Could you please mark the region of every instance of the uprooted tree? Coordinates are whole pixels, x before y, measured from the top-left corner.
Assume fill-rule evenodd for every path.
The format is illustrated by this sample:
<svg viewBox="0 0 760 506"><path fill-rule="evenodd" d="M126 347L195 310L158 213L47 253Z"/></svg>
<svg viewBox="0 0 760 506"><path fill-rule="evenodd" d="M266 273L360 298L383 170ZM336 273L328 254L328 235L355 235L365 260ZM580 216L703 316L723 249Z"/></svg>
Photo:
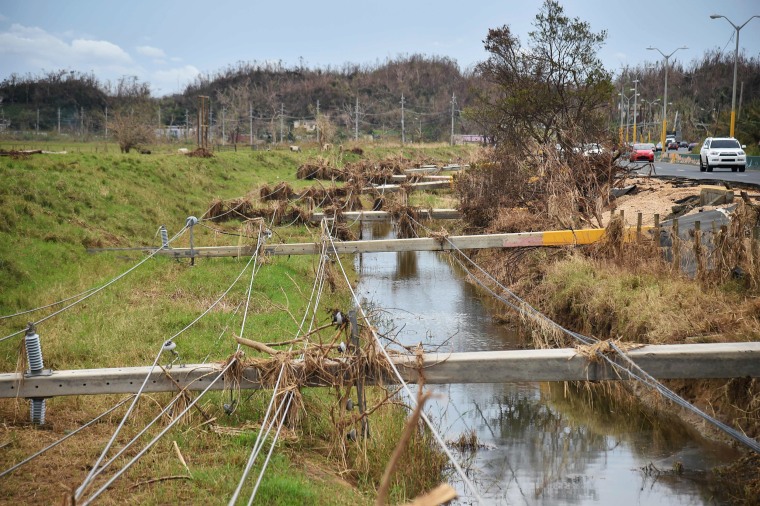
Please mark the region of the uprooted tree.
<svg viewBox="0 0 760 506"><path fill-rule="evenodd" d="M477 95L477 105L465 111L468 117L479 124L497 144L490 159L461 179L458 188L463 212L477 226L489 227L505 214L505 209L524 208L540 218L544 225L571 227L601 221L601 213L617 168L611 155L597 155L589 147L604 144L607 138L605 108L610 103L613 92L610 74L604 68L596 53L606 39L606 32L593 33L588 23L567 17L558 1L546 0L537 16L527 45L522 45L507 25L490 30L484 44L490 56L478 65L476 71L487 84ZM513 225L501 223L496 226L508 228Z"/></svg>

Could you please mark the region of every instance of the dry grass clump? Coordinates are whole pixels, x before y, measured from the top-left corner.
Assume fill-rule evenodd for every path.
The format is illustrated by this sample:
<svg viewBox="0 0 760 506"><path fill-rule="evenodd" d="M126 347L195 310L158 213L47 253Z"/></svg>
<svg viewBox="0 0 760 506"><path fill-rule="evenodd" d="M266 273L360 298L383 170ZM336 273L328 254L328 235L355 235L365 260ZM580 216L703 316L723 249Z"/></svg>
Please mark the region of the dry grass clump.
<svg viewBox="0 0 760 506"><path fill-rule="evenodd" d="M287 201L292 199L296 194L292 187L287 182L280 182L273 188L272 188L265 184L260 188L259 193L260 199L264 201L278 200L279 201Z"/></svg>
<svg viewBox="0 0 760 506"><path fill-rule="evenodd" d="M550 145L529 146L529 152L539 154L525 157L521 153L489 151L482 152L486 159L474 163L470 170L455 179L455 189L460 199L459 208L470 225L480 228L488 228L497 217L500 210L507 208L521 208L532 214L543 229L578 229L588 225L601 226L603 210L609 205L610 189L623 181L615 177L623 170L615 164L613 155L586 156L569 150L561 151Z"/></svg>
<svg viewBox="0 0 760 506"><path fill-rule="evenodd" d="M393 219L395 232L397 238L411 238L418 237L417 229L420 218L420 212L418 208L411 206L405 206L401 204L393 204L388 210Z"/></svg>
<svg viewBox="0 0 760 506"><path fill-rule="evenodd" d="M740 201L732 215L729 225L721 229L714 237L714 249L707 260L708 268L704 271L703 279L723 284L733 278L738 279L749 289L756 292L760 287L760 228L760 207L752 203L743 194L744 199Z"/></svg>
<svg viewBox="0 0 760 506"><path fill-rule="evenodd" d="M187 153L186 152L186 156L191 157L207 158L211 158L214 156L212 152L211 151L204 148L198 148L194 150Z"/></svg>
<svg viewBox="0 0 760 506"><path fill-rule="evenodd" d="M602 339L622 337L626 341L650 344L689 342L707 342L726 339L744 341L758 338L757 309L742 301L738 296L715 289L704 289L695 281L671 276L668 268L656 258L642 261L641 265L624 267L573 253L564 260L546 266L543 281L531 295L531 300L538 301L541 309L556 321L579 332Z"/></svg>
<svg viewBox="0 0 760 506"><path fill-rule="evenodd" d="M312 180L316 179L338 181L345 181L345 171L332 167L328 159L321 157L317 157L316 159L310 160L299 166L296 173L296 178L304 180Z"/></svg>

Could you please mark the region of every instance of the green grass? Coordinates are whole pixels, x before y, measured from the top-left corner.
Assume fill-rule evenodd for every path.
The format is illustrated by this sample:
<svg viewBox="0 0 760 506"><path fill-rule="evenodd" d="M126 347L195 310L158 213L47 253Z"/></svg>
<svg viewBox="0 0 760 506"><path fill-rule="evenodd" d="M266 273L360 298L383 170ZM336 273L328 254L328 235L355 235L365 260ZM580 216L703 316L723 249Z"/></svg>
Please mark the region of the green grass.
<svg viewBox="0 0 760 506"><path fill-rule="evenodd" d="M158 147L152 155L120 154L111 146L84 144L63 155L35 155L20 159L0 156L0 316L47 304L109 281L144 258L144 254L125 252L87 254L85 248L158 245L157 228L164 223L172 235L182 228L188 215L202 216L213 198L228 199L245 195L263 185L286 181L297 188L313 184L295 180L296 167L317 151L226 151L208 160L177 155L175 147ZM195 264L156 256L107 289L38 327L46 366L58 370L151 364L163 341L185 327L223 293L245 265L246 259L197 259ZM220 409L228 394L209 394L201 403L220 425L245 428L240 436L222 435L197 428L200 418L179 425L104 496L104 503L160 504L182 501L198 504L226 503L240 475L268 399L266 392L245 392L239 410L229 417ZM369 456L355 449L349 450L348 483L337 474L345 466L327 449L337 444L329 414L335 402L334 393L324 389L306 390L304 433L279 442L273 463L262 483L259 497L265 504L368 504L403 422L400 410L378 411L371 467L360 463ZM314 281L317 258L306 256L268 258L256 276L243 336L266 343L294 338ZM27 501L33 492L57 502L62 493L61 484L78 484L120 420L116 417L41 460L48 470L25 469L6 479L4 490L13 491L0 502ZM235 349L234 334L241 334L242 311L233 312L243 300L250 277L248 272L215 309L175 340L185 363L225 360ZM41 448L34 431L20 425L29 417L26 400L0 400L0 416L6 424L0 442L14 441L11 450L0 455L1 469ZM115 396L50 399L47 420L52 426L50 441L97 415L115 402ZM432 465L432 475L420 480L411 472L400 473L393 498L410 497L438 479L441 473ZM170 400L168 393L143 398L128 435L155 415L155 407ZM405 156L447 159L467 155L467 151L438 145L430 148L403 148ZM15 370L22 336L0 342L0 366L4 372ZM170 445L176 439L191 468L193 480L170 480L128 488L149 479L185 473ZM277 228L274 240L317 241L318 229L303 227ZM238 244L238 239L195 227L195 245ZM44 311L0 321L0 338L52 311ZM324 293L321 308L350 306L346 289ZM398 146L364 150L376 158L399 153ZM239 232L237 222L213 225ZM321 324L328 318L323 308L317 316ZM187 246L187 233L174 244ZM436 459L421 449L419 458ZM65 147L43 146L51 151Z"/></svg>

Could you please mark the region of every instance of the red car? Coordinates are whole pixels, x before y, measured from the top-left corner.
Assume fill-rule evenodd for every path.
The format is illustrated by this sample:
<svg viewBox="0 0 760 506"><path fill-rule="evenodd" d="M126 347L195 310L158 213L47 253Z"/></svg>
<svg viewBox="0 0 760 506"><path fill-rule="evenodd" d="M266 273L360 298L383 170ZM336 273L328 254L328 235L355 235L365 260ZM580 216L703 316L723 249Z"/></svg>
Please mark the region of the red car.
<svg viewBox="0 0 760 506"><path fill-rule="evenodd" d="M654 155L655 145L650 143L635 143L632 147L629 158L631 162L643 161L650 162L654 162Z"/></svg>

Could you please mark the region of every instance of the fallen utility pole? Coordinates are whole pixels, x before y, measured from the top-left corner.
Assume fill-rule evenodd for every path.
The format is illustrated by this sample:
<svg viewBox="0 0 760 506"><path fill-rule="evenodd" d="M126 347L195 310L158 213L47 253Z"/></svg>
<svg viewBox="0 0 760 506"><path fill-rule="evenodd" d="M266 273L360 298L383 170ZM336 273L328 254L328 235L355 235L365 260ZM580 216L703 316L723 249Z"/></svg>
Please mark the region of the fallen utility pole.
<svg viewBox="0 0 760 506"><path fill-rule="evenodd" d="M342 254L417 251L442 251L475 249L570 246L590 244L599 241L606 233L605 229L583 229L581 230L554 231L458 236L451 236L447 239L435 238L390 239L336 242L327 249L329 253ZM93 248L86 251L93 253L112 251L144 251L177 258L216 257L239 257L252 255L255 251L255 245L202 247L186 248L168 248L156 252L156 248ZM322 253L322 245L317 243L266 244L262 249L266 255L309 255ZM639 236L652 231L655 227L631 227L625 230L625 241L637 241Z"/></svg>
<svg viewBox="0 0 760 506"><path fill-rule="evenodd" d="M423 190L446 189L450 189L452 183L450 179L445 180L447 181L436 181L412 183L402 185L398 184L390 184L373 186L361 189L363 193L373 193L377 192L382 193L392 193L400 191L401 189L415 191Z"/></svg>
<svg viewBox="0 0 760 506"><path fill-rule="evenodd" d="M627 379L605 362L590 359L575 349L545 349L455 353L423 354L422 368L426 384L448 384L565 381L594 381ZM136 393L147 376L144 392L159 392L176 391L178 386L192 390L204 390L222 368L221 364L197 364L163 370L159 367L132 367L55 371L51 375L27 377L17 373L0 374L0 398L29 397L39 398L74 395ZM695 379L749 377L760 377L760 342L737 343L651 345L628 351L627 356L654 377L660 379ZM328 386L336 378L343 378L349 384L356 369L351 357L325 360L322 368L305 378L303 386ZM416 382L420 365L416 356L400 356L392 359L407 382ZM245 368L240 384L242 389L261 389L260 370L250 366ZM387 384L397 382L394 377L377 378L367 374L365 384L374 384L380 380ZM293 366L296 378L302 376L298 371L304 363L294 359ZM222 390L223 382L216 382L211 389ZM330 373L327 382L322 371Z"/></svg>
<svg viewBox="0 0 760 506"><path fill-rule="evenodd" d="M388 221L393 218L393 214L386 211L349 211L340 213L340 220L344 222L363 221ZM457 209L421 209L417 211L419 219L426 220L446 220L461 219L462 215ZM334 219L333 215L322 213L313 213L311 220L313 222L319 222L324 218L329 220Z"/></svg>

